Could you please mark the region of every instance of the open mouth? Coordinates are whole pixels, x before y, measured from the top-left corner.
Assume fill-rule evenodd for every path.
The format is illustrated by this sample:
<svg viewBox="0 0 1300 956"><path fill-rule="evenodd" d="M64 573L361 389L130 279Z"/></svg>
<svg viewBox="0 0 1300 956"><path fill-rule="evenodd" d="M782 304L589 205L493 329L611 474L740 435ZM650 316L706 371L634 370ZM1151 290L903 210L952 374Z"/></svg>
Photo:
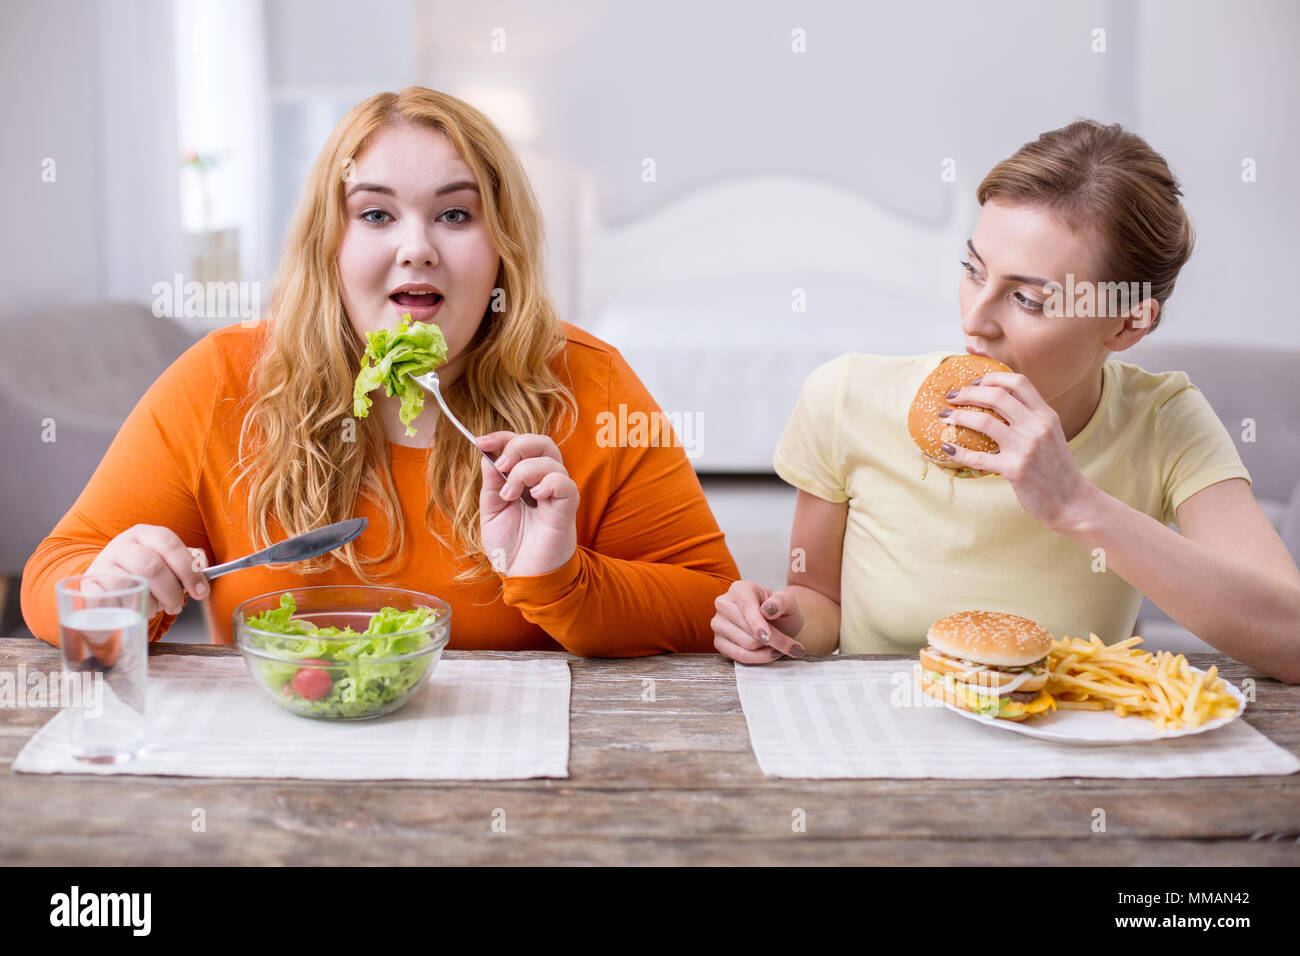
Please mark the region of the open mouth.
<svg viewBox="0 0 1300 956"><path fill-rule="evenodd" d="M443 300L443 296L437 293L399 292L389 295L390 300L402 307L412 308L431 307L438 304Z"/></svg>

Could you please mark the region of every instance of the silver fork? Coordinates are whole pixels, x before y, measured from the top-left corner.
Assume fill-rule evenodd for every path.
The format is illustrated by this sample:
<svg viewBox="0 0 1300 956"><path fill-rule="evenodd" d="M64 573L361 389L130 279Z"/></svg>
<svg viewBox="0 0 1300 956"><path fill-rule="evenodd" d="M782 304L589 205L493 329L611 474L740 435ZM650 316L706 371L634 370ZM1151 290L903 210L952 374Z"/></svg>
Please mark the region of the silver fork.
<svg viewBox="0 0 1300 956"><path fill-rule="evenodd" d="M411 375L412 379L424 389L435 397L443 412L451 423L472 443L493 466L503 480L509 480L507 475L496 465L496 458L478 445L475 437L456 417L449 409L441 394L439 386L439 380L435 371L431 371L421 375ZM528 507L537 507L537 502L525 486L520 496L520 500Z"/></svg>

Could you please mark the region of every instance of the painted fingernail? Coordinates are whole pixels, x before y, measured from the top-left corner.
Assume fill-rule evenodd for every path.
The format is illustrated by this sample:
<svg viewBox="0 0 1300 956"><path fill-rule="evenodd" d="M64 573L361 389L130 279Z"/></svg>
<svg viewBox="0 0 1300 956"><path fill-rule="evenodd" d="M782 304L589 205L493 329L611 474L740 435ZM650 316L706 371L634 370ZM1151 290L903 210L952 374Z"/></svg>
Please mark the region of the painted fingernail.
<svg viewBox="0 0 1300 956"><path fill-rule="evenodd" d="M776 613L776 609L775 605L769 603L764 605L762 609L764 613L768 614L772 614Z"/></svg>
<svg viewBox="0 0 1300 956"><path fill-rule="evenodd" d="M944 409L938 412L938 417L942 418L946 418L953 414L954 409Z"/></svg>
<svg viewBox="0 0 1300 956"><path fill-rule="evenodd" d="M972 385L979 385L982 381L982 376L977 378L970 383Z"/></svg>
<svg viewBox="0 0 1300 956"><path fill-rule="evenodd" d="M945 454L950 456L954 455L956 451L956 447L949 443L942 443L940 447Z"/></svg>
<svg viewBox="0 0 1300 956"><path fill-rule="evenodd" d="M792 646L788 652L789 656L797 658L804 658L807 654L806 650L800 645L796 643Z"/></svg>
<svg viewBox="0 0 1300 956"><path fill-rule="evenodd" d="M949 391L945 395L945 399L951 399L955 397L958 393L958 389L954 389Z"/></svg>
<svg viewBox="0 0 1300 956"><path fill-rule="evenodd" d="M770 638L769 633L764 630L760 631L758 635L759 639L765 643L769 642Z"/></svg>

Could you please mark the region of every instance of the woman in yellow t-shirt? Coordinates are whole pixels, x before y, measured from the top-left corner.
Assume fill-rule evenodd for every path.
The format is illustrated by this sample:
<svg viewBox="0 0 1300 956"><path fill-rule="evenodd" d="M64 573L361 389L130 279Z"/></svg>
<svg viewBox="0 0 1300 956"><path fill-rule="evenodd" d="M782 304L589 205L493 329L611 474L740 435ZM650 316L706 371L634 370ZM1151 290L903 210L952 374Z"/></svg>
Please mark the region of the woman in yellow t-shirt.
<svg viewBox="0 0 1300 956"><path fill-rule="evenodd" d="M976 190L982 210L967 245L959 299L965 351L989 355L1016 371L991 374L950 396L950 403L995 409L1005 421L959 408L947 420L983 433L999 443L995 454L944 446L956 463L995 474L955 482L955 502L942 473L922 480L921 458L907 431L907 411L921 382L949 353L899 357L851 354L827 362L809 375L774 458L775 471L798 489L787 587L778 591L741 579L716 600L712 625L716 650L746 664L811 653L906 653L918 651L933 620L966 609L1000 610L1032 618L1059 636L1098 633L1109 643L1129 636L1143 594L1212 646L1283 681L1300 683L1300 571L1256 501L1232 440L1204 398L1181 371L1157 374L1108 358L1133 346L1155 328L1194 242L1174 175L1144 140L1120 127L1081 120L1041 136L992 169ZM1112 282L1138 295L1111 300Z"/></svg>

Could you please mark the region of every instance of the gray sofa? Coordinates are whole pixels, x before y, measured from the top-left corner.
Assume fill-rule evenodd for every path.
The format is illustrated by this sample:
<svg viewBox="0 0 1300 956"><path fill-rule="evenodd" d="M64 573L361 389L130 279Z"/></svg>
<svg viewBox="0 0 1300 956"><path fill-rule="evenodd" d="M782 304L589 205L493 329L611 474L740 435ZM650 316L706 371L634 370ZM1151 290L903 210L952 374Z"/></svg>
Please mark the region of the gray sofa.
<svg viewBox="0 0 1300 956"><path fill-rule="evenodd" d="M19 628L17 580L28 558L80 494L126 416L154 380L197 338L171 318L154 316L148 307L132 303L107 301L29 313L0 320L0 462L0 574L5 580L0 592L6 591L0 633L11 633Z"/></svg>
<svg viewBox="0 0 1300 956"><path fill-rule="evenodd" d="M1300 405L1300 350L1239 346L1162 343L1156 334L1151 339L1113 357L1151 371L1184 370L1207 398L1232 437L1252 479L1252 489L1262 509L1281 534L1293 557L1300 562L1300 422L1295 411ZM1146 645L1182 652L1210 650L1209 645L1188 633L1149 600L1144 599L1135 632L1143 637ZM1242 441L1246 418L1254 421L1254 442Z"/></svg>

